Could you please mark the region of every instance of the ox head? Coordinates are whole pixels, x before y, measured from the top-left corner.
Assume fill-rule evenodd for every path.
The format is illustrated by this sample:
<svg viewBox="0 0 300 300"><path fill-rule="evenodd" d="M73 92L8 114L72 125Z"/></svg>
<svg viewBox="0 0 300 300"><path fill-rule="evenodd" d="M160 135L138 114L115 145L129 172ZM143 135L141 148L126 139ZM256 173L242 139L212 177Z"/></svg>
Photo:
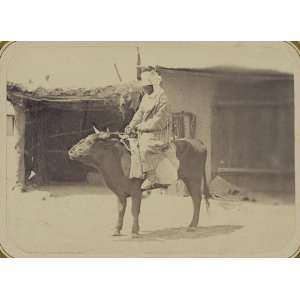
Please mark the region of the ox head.
<svg viewBox="0 0 300 300"><path fill-rule="evenodd" d="M91 134L86 137L82 139L76 144L68 151L69 159L77 161L90 165L93 161L101 159L101 155L103 155L109 151L109 147L110 133L109 131L103 132L105 131L100 131L94 127L95 133Z"/></svg>

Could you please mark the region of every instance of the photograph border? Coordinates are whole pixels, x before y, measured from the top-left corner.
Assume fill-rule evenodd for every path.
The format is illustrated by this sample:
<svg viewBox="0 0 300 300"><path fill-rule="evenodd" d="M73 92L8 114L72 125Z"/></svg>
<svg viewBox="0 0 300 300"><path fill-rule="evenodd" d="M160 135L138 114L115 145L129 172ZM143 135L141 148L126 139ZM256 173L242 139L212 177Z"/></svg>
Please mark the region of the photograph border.
<svg viewBox="0 0 300 300"><path fill-rule="evenodd" d="M10 45L11 45L17 42L14 41L0 41L0 60L4 53ZM287 42L284 43L287 43L294 48L298 55L298 58L300 58L300 41L291 41ZM0 244L0 258L7 258L12 257L2 246L0 242ZM292 258L300 258L300 242L299 240L299 245L297 250L288 257ZM200 41L189 41L192 42L202 42ZM295 165L295 173L297 172L296 167ZM190 43L186 41L185 41L184 43ZM136 42L134 41L127 41L130 42ZM127 43L125 42L119 42L122 43ZM167 41L171 43L173 42L169 41ZM295 155L296 157L296 153L295 151ZM101 41L104 42L105 44L105 41ZM141 42L143 41L138 41Z"/></svg>

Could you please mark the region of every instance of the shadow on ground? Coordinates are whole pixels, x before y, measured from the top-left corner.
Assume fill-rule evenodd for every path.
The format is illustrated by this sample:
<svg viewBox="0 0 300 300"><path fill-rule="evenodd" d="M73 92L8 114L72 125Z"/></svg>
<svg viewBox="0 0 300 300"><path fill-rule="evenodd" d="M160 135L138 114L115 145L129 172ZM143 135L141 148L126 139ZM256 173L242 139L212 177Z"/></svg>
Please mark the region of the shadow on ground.
<svg viewBox="0 0 300 300"><path fill-rule="evenodd" d="M159 241L166 240L189 239L197 239L210 237L220 235L229 234L244 227L245 226L239 225L216 225L214 226L208 226L198 227L194 232L188 232L186 227L170 228L163 229L154 231L145 231L141 234L139 238L133 239L126 239L127 242L128 240L135 241Z"/></svg>

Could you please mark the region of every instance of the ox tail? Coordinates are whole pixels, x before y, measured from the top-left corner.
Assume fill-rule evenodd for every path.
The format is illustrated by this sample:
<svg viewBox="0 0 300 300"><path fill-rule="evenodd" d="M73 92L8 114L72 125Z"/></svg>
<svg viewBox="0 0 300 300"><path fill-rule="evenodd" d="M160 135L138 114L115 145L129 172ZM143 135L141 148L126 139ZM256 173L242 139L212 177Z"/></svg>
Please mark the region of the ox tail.
<svg viewBox="0 0 300 300"><path fill-rule="evenodd" d="M209 199L210 196L209 189L207 182L206 171L206 167L207 151L205 154L203 170L203 191L206 205L206 209L208 213L209 211L210 204Z"/></svg>

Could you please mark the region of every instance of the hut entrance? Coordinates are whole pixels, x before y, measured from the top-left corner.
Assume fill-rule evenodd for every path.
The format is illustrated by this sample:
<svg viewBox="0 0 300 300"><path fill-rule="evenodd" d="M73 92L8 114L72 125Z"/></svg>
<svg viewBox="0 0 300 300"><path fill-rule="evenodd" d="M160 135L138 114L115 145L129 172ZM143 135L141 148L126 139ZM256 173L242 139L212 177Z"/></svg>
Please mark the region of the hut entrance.
<svg viewBox="0 0 300 300"><path fill-rule="evenodd" d="M122 119L119 113L114 110L108 108L97 111L89 111L63 110L55 108L46 108L34 115L31 115L31 121L27 122L26 155L26 174L28 175L32 169L37 176L39 184L57 183L62 182L66 183L85 182L89 176L94 170L76 162L70 160L68 156L68 150L81 139L85 137L89 134L93 133L93 125L100 129L104 130L108 128L113 131L119 129L122 123Z"/></svg>

